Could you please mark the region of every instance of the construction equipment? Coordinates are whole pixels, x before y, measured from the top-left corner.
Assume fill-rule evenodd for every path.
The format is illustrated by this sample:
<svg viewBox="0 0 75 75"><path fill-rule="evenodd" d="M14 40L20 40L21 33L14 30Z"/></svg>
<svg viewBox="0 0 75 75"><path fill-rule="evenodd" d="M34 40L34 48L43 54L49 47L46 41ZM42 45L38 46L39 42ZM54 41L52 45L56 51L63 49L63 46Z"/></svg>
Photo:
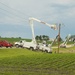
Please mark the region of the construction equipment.
<svg viewBox="0 0 75 75"><path fill-rule="evenodd" d="M34 27L33 22L36 21L40 23L44 24L55 30L57 29L56 25L52 25L39 20L35 18L31 17L30 19L29 17L29 22L31 27L32 33L32 41L30 42L25 42L23 46L23 47L28 48L35 49L39 48L38 49L42 49L48 52L51 52L52 51L51 48L47 47L42 45L43 46L39 45L41 46L38 46L36 41L35 38L34 32L34 28L33 25ZM42 47L43 48L41 48L41 47Z"/></svg>
<svg viewBox="0 0 75 75"><path fill-rule="evenodd" d="M66 48L66 46L71 36L70 33L66 38L64 42L61 44L60 45L61 48Z"/></svg>

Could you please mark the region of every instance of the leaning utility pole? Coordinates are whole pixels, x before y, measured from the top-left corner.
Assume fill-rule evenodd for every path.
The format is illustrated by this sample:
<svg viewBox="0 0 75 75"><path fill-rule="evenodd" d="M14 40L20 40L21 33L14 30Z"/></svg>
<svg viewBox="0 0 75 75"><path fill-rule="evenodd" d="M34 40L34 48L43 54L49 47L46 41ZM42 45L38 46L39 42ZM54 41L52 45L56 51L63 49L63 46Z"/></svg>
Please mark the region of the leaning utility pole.
<svg viewBox="0 0 75 75"><path fill-rule="evenodd" d="M59 24L58 31L58 49L57 53L59 53L60 43L60 32L61 24Z"/></svg>

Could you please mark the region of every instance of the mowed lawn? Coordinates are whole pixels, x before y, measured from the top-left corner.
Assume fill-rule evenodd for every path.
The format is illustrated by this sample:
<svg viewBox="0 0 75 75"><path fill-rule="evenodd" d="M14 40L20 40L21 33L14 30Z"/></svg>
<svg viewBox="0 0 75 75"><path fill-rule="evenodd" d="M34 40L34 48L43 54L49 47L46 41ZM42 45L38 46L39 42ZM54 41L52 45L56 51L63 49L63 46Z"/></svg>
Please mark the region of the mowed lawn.
<svg viewBox="0 0 75 75"><path fill-rule="evenodd" d="M61 53L57 54L55 53L51 54L39 51L33 51L25 49L17 48L0 48L0 75L75 75L75 54L73 53Z"/></svg>

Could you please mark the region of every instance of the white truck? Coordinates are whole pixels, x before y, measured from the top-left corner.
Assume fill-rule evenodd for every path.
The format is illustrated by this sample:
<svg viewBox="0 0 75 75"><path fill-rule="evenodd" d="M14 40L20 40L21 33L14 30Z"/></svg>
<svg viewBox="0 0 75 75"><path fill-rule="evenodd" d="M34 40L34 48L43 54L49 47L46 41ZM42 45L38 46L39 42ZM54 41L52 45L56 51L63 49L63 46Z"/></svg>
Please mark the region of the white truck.
<svg viewBox="0 0 75 75"><path fill-rule="evenodd" d="M50 27L55 30L57 29L56 25L52 25L39 20L35 18L31 17L30 19L29 17L29 22L31 27L32 33L32 42L25 42L23 45L24 48L28 48L36 50L34 49L40 49L47 52L52 52L51 46L49 47L50 46L39 45L41 44L37 45L35 38L34 31L34 25L33 24L34 20L41 23L46 25Z"/></svg>
<svg viewBox="0 0 75 75"><path fill-rule="evenodd" d="M20 40L19 42L15 42L14 44L16 48L20 48L19 47L23 48L27 48L33 50L34 50L38 49L37 45L34 41L28 42L24 40Z"/></svg>
<svg viewBox="0 0 75 75"><path fill-rule="evenodd" d="M38 47L39 49L40 50L44 52L51 53L52 53L52 48L50 47L51 46L43 43L39 43Z"/></svg>
<svg viewBox="0 0 75 75"><path fill-rule="evenodd" d="M23 44L27 41L23 40L21 40L19 41L14 43L14 44L16 48L23 47Z"/></svg>
<svg viewBox="0 0 75 75"><path fill-rule="evenodd" d="M27 48L31 50L37 50L38 48L37 42L36 44L34 41L30 41L32 42L26 42L23 44L23 48Z"/></svg>
<svg viewBox="0 0 75 75"><path fill-rule="evenodd" d="M39 45L39 49L48 53L52 53L52 46L55 41L56 41L57 37L54 39L54 42L53 40L51 44L46 44L46 42L40 43Z"/></svg>
<svg viewBox="0 0 75 75"><path fill-rule="evenodd" d="M40 49L47 52L52 52L51 46L49 47L50 46L39 45L41 44L37 45L35 38L34 31L34 25L33 24L34 20L41 23L46 25L50 27L51 27L51 28L56 30L57 29L56 25L52 25L39 20L35 18L31 17L30 19L29 17L29 22L31 27L32 35L32 41L31 42L21 41L19 46L23 46L21 47L31 49L33 50ZM18 47L17 43L16 46ZM22 43L21 44L21 42L22 42Z"/></svg>

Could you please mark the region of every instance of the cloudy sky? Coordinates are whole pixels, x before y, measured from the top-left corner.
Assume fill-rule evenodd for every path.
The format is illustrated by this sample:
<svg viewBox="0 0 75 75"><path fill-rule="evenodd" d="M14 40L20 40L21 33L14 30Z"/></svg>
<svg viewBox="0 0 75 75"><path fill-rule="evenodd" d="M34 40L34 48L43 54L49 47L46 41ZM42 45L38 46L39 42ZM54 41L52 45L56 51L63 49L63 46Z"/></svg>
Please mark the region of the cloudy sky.
<svg viewBox="0 0 75 75"><path fill-rule="evenodd" d="M0 0L0 36L5 37L19 37L28 38L32 38L31 27L30 29L29 21L29 17L33 17L45 22L49 23L50 24L57 24L57 26L60 22L62 24L61 29L61 37L63 37L63 38L67 35L69 34L74 35L75 35L75 20L74 22L75 18L75 1L73 0ZM58 34L58 30L54 31L56 30L53 30L47 26L39 23L38 22L34 22L35 37L37 35L47 35L51 37L52 38L53 38Z"/></svg>

